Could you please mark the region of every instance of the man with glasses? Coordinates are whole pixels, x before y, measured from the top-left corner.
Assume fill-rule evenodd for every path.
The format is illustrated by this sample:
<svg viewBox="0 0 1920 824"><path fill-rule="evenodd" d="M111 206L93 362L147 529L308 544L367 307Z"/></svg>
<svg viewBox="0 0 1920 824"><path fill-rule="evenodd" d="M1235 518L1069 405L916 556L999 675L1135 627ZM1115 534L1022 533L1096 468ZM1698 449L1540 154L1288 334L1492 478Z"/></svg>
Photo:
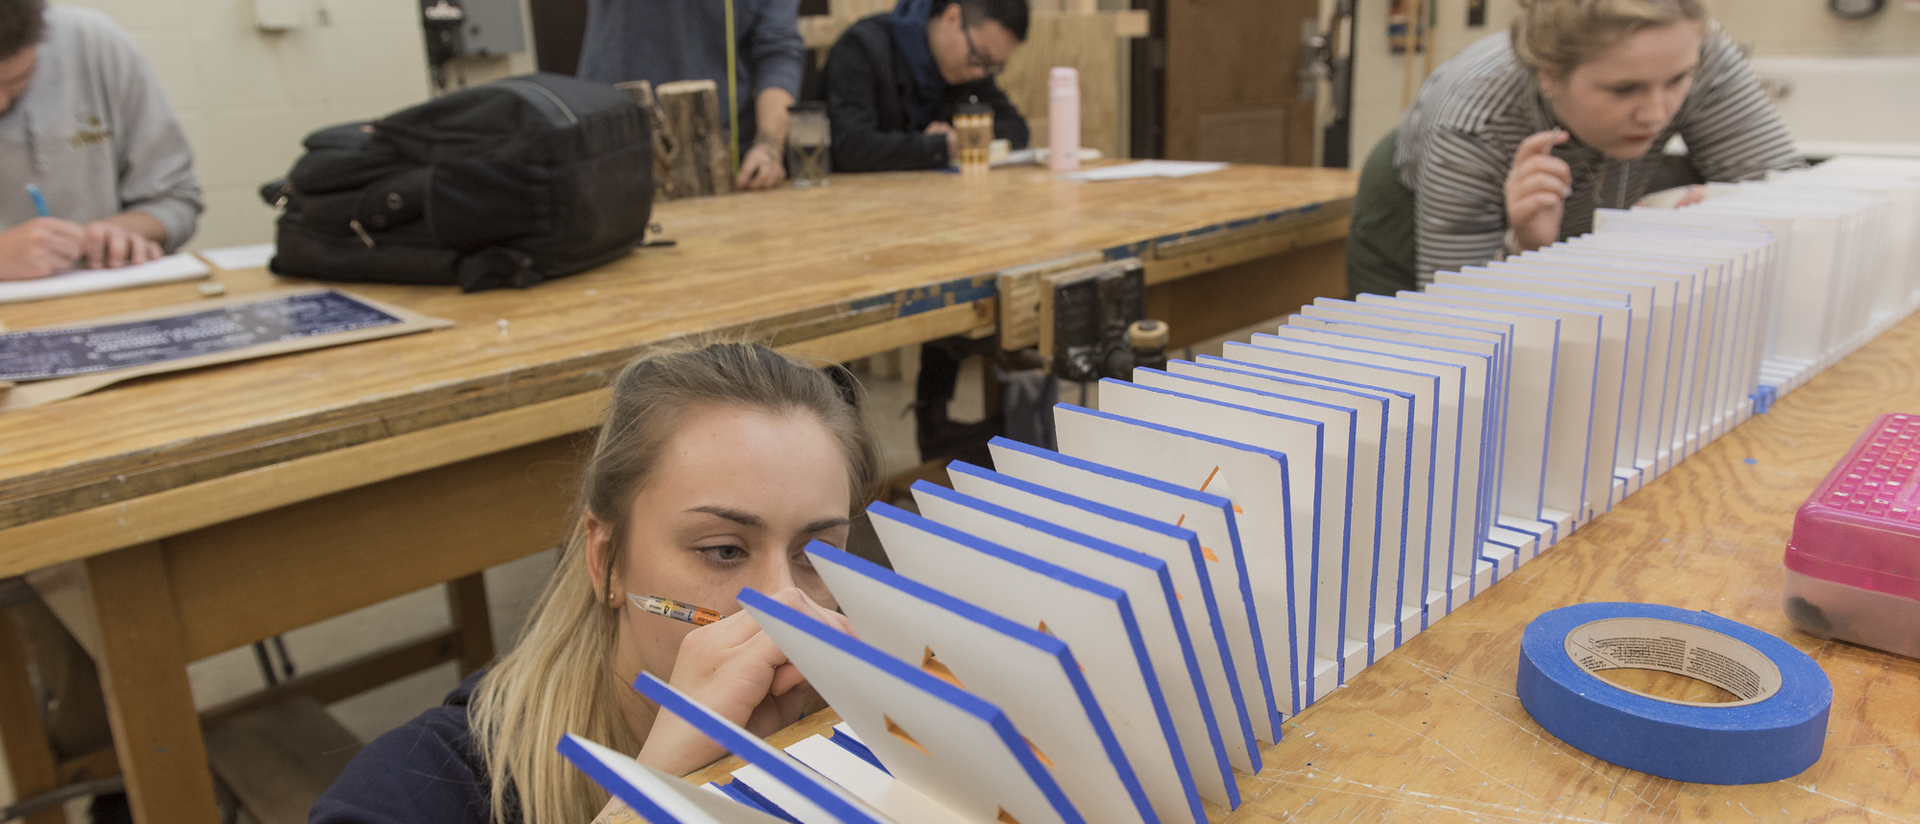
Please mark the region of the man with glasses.
<svg viewBox="0 0 1920 824"><path fill-rule="evenodd" d="M1024 148L1029 137L1025 120L993 80L1027 35L1029 12L1027 0L902 0L891 14L871 16L852 25L831 48L824 70L824 86L832 132L832 165L835 172L886 171L939 168L954 164L958 138L950 123L955 107L974 99L994 108L995 137L1009 140L1013 148Z"/></svg>

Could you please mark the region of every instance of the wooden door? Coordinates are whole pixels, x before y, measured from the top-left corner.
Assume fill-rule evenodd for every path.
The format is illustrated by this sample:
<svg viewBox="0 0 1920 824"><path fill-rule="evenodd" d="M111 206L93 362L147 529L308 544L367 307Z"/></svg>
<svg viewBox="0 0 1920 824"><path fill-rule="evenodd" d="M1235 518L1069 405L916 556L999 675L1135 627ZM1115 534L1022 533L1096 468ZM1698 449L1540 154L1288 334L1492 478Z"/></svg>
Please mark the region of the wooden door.
<svg viewBox="0 0 1920 824"><path fill-rule="evenodd" d="M1317 19L1318 0L1164 0L1165 68L1163 102L1164 149L1166 158L1285 165L1311 165L1313 160L1314 102L1302 94L1298 78L1304 24Z"/></svg>

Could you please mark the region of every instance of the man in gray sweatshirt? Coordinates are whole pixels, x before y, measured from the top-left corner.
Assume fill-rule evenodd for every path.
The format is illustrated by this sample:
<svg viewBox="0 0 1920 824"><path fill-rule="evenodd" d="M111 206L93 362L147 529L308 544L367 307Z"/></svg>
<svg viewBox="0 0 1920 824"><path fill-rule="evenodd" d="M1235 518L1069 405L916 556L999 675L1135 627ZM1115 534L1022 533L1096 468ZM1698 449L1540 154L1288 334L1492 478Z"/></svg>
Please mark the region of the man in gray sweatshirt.
<svg viewBox="0 0 1920 824"><path fill-rule="evenodd" d="M44 0L0 0L0 247L0 280L42 277L76 267L99 268L146 262L181 246L192 236L202 203L186 139L150 69L126 33L103 14L87 9L47 6ZM30 183L41 193L39 199L29 194Z"/></svg>

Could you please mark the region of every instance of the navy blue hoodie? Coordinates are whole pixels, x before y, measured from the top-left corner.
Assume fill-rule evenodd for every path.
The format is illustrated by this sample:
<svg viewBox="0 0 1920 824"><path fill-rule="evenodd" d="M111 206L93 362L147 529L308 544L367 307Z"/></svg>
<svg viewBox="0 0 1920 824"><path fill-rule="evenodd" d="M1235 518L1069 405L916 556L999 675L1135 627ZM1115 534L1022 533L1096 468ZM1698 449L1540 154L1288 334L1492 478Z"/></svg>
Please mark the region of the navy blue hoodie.
<svg viewBox="0 0 1920 824"><path fill-rule="evenodd" d="M491 824L490 788L485 765L473 749L468 724L468 700L485 669L470 675L438 706L374 740L358 753L310 811L309 824ZM508 821L518 820L517 804L512 805Z"/></svg>

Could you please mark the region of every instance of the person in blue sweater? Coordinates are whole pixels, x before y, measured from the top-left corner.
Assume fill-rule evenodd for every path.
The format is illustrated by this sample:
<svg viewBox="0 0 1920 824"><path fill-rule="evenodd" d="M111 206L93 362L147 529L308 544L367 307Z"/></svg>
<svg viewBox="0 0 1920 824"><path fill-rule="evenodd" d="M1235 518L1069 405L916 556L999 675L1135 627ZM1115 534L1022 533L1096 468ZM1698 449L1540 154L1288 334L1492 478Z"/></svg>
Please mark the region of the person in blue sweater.
<svg viewBox="0 0 1920 824"><path fill-rule="evenodd" d="M849 396L830 375L755 344L721 344L640 358L614 380L610 410L583 470L575 527L514 649L460 685L444 703L365 746L311 810L310 824L608 824L640 820L556 753L557 741L568 731L633 755L643 763L674 774L688 773L724 755L719 746L676 717L662 713L629 686L641 671L651 672L753 732L767 736L820 704L798 671L734 600L748 586L844 629L848 624L802 550L813 539L844 547L852 517L878 483L877 450ZM716 609L727 617L701 628L644 612L629 603L629 593L663 597Z"/></svg>
<svg viewBox="0 0 1920 824"><path fill-rule="evenodd" d="M721 129L738 117L741 154L735 189L757 190L775 187L785 179L783 158L789 111L800 92L806 49L798 28L799 0L726 0L732 5L735 40L733 71L738 91L738 111L727 111L727 72L726 3L678 0L590 0L577 74L580 78L609 84L645 80L656 86L680 80L713 79L721 97Z"/></svg>

